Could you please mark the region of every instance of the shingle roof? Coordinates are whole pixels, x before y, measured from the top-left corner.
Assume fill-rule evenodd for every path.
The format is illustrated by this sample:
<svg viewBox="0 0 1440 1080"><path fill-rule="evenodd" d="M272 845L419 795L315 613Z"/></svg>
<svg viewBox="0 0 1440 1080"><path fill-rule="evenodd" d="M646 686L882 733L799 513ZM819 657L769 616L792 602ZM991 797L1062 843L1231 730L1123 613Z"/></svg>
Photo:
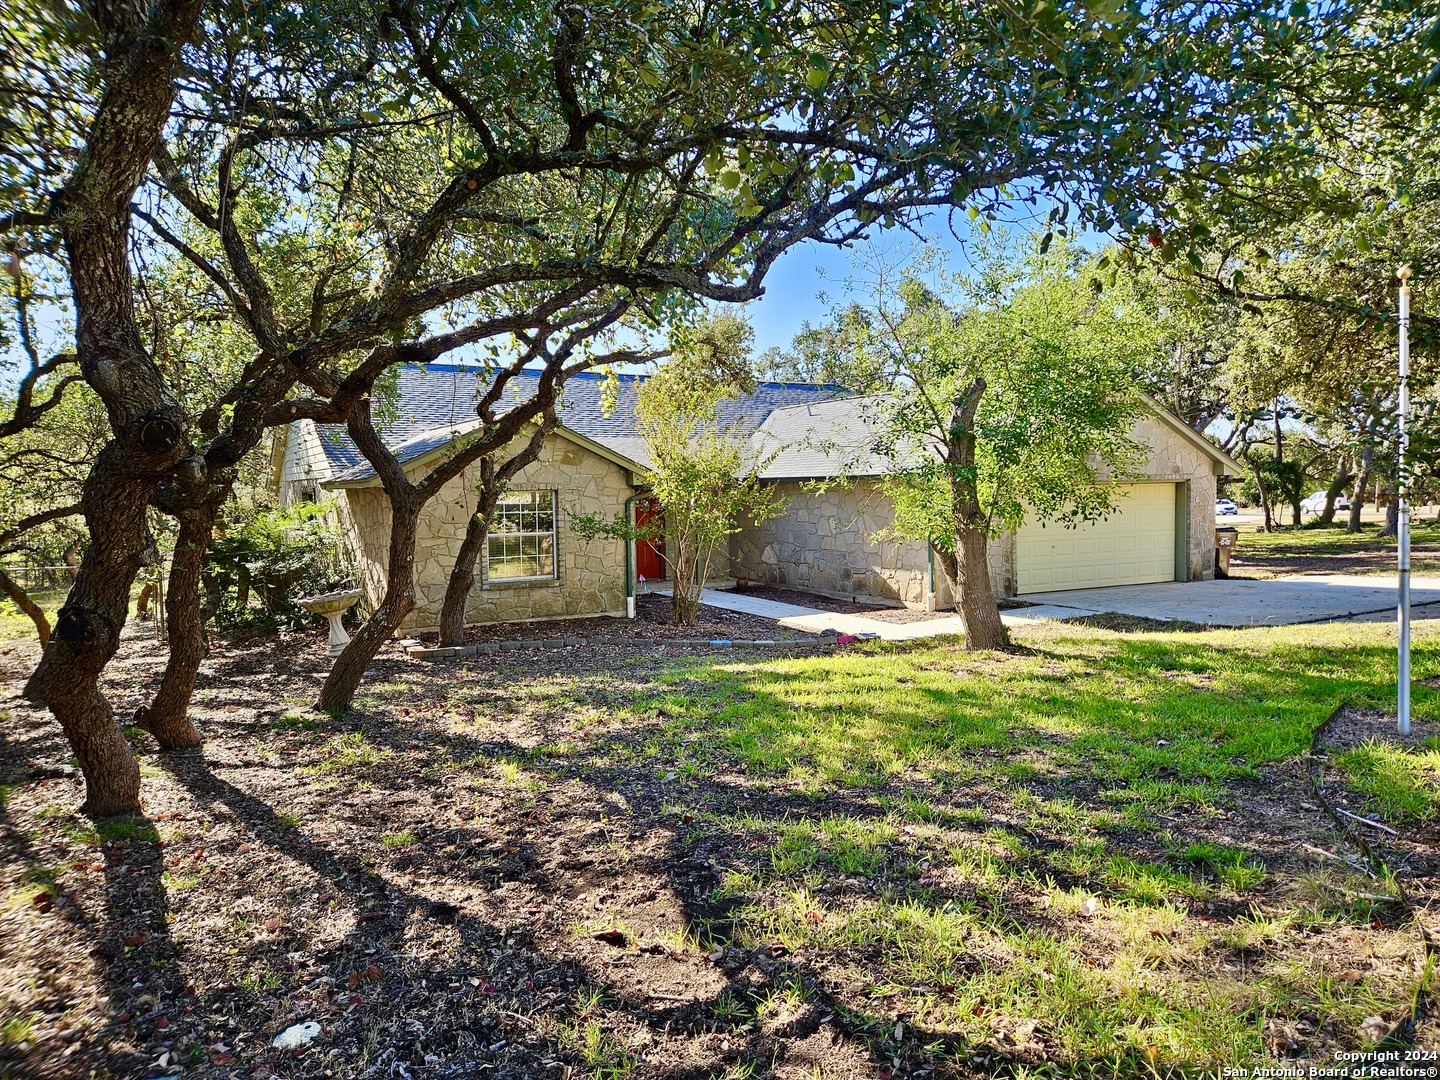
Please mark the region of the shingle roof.
<svg viewBox="0 0 1440 1080"><path fill-rule="evenodd" d="M383 441L404 462L448 443L475 419L475 404L491 381L491 373L481 366L450 364L405 365L397 369L398 390L389 417L379 428ZM559 424L643 466L643 447L636 434L635 408L637 388L646 376L620 374L613 409L605 409L606 376L593 372L574 375L565 384L558 415ZM740 435L749 436L777 409L832 399L843 393L837 387L795 383L766 382L758 384L753 394L720 406L720 420ZM375 475L341 425L320 425L320 437L335 482L357 482ZM502 401L521 402L533 395L540 373L527 371L511 379Z"/></svg>
<svg viewBox="0 0 1440 1080"><path fill-rule="evenodd" d="M882 399L875 397L854 397L825 400L774 410L750 438L751 451L761 464L760 479L830 479L845 476L878 476L894 469L897 461L876 451Z"/></svg>

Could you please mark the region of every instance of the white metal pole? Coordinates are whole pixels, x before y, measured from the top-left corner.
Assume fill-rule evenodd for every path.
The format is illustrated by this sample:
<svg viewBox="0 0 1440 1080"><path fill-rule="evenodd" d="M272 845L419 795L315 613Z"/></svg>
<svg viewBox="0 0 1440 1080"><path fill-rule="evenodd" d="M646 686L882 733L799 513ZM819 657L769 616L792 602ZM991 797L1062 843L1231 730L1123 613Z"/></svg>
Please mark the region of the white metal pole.
<svg viewBox="0 0 1440 1080"><path fill-rule="evenodd" d="M1409 281L1412 274L1410 267L1402 265L1397 274L1401 283L1399 291L1398 506L1398 602L1399 636L1397 682L1398 696L1398 728L1401 735L1408 735L1410 731L1411 709L1410 644L1410 517L1407 467L1409 394L1409 331L1411 291Z"/></svg>

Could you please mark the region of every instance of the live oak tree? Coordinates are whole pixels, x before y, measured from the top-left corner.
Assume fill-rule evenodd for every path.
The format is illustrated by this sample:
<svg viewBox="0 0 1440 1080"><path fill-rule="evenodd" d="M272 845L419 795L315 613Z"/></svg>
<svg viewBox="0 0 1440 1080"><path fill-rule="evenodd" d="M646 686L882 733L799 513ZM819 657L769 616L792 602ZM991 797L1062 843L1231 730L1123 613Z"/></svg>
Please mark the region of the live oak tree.
<svg viewBox="0 0 1440 1080"><path fill-rule="evenodd" d="M991 582L987 548L990 538L1031 518L1072 524L1104 516L1114 508L1113 480L1123 478L1141 454L1128 432L1141 407L1134 380L1135 361L1157 349L1156 327L1145 308L1126 293L1091 288L1092 270L1059 245L1020 256L999 243L979 249L975 274L943 274L925 253L906 267L872 266L873 300L845 311L832 338L843 350L831 364L838 374L847 367L861 372L861 388L874 392L864 405L873 434L860 449L887 462L882 489L894 502L894 523L884 534L891 539L924 541L933 547L952 586L968 649L990 649L1009 642Z"/></svg>
<svg viewBox="0 0 1440 1080"><path fill-rule="evenodd" d="M99 816L138 808L139 770L97 680L116 649L154 506L179 521L187 552L201 552L235 472L271 426L307 418L343 424L384 463L368 430L372 386L389 366L520 333L556 340L621 305L655 326L695 302L755 298L776 258L801 241L841 243L934 206L989 208L1048 189L1103 226L1134 227L1165 211L1175 183L1220 184L1205 168L1245 147L1271 147L1267 173L1304 166L1282 148L1299 135L1273 108L1274 82L1308 77L1286 59L1369 14L1348 6L1312 20L1217 4L963 6L931 0L904 6L855 2L693 5L678 11L635 0L596 3L303 2L286 6L199 0L53 5L30 0L6 8L2 83L6 93L0 232L61 265L68 280L77 367L105 408L112 438L97 455L82 497L90 543L31 686L62 723L87 780L86 811ZM136 237L162 242L197 271L249 343L246 363L214 385L212 403L192 416L172 383L137 286ZM199 737L183 714L195 677L194 653L180 649L170 685L146 708L145 724L164 746L190 745ZM345 663L322 700L343 705L355 665ZM194 608L179 613L193 637Z"/></svg>

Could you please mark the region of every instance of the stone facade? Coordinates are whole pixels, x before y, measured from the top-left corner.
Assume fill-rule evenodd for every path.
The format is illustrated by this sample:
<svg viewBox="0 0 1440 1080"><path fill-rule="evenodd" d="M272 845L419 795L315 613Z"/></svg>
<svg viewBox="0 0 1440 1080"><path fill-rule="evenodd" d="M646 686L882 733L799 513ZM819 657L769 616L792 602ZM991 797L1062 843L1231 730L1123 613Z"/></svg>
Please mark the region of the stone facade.
<svg viewBox="0 0 1440 1080"><path fill-rule="evenodd" d="M732 576L844 598L868 598L924 609L931 578L926 544L883 540L878 537L893 521L893 505L874 480L857 479L842 489L816 491L810 483L780 480L773 485L784 507L780 516L746 528L732 537L729 554ZM1014 547L1006 536L990 544L991 577L996 589L1003 589L1007 574L1013 576L1007 555ZM935 605L943 608L953 604L943 570L937 561L934 571Z"/></svg>
<svg viewBox="0 0 1440 1080"><path fill-rule="evenodd" d="M569 527L571 514L598 514L612 518L634 492L628 471L620 466L560 435L551 435L538 460L521 470L509 484L511 491L556 491L556 575L554 579L509 583L488 581L483 552L465 614L467 623L515 621L626 613L625 553L622 541L604 539L584 540ZM468 523L477 506L478 466L474 466L443 487L420 515L416 555L416 608L402 625L411 631L437 627L445 589ZM377 481L375 486L341 488L333 492L344 503L342 514L352 525L344 530L351 542L361 584L372 606L384 593L390 518L389 504ZM429 463L406 467L412 481L428 471Z"/></svg>
<svg viewBox="0 0 1440 1080"><path fill-rule="evenodd" d="M744 529L732 538L723 574L840 597L867 598L916 608L953 606L948 583L937 559L933 575L924 543L883 541L879 537L892 521L892 505L875 480L859 479L845 487L818 492L811 483L787 480L774 482L784 508L778 517ZM557 492L556 575L552 581L489 582L483 555L466 612L467 622L521 621L625 612L625 549L622 541L581 539L567 524L574 513L616 516L636 489L628 468L559 432L549 438L540 458L512 480L511 489ZM1134 480L1176 483L1186 505L1182 518L1184 566L1178 576L1199 580L1213 577L1216 458L1165 419L1148 416L1138 421L1131 435L1150 451ZM446 485L421 514L417 544L416 578L417 606L403 626L412 631L436 626L448 577L476 502L476 467ZM318 493L337 497L337 515L353 557L359 581L371 606L384 594L390 508L376 480L367 486L344 486ZM291 425L284 449L278 447L274 473L282 504L311 496L317 479L330 475L318 434L309 422ZM992 583L998 596L1014 596L1017 588L1017 545L1014 533L992 540L989 550ZM431 467L423 459L406 467L413 480Z"/></svg>
<svg viewBox="0 0 1440 1080"><path fill-rule="evenodd" d="M841 490L817 492L806 482L779 481L774 485L786 509L780 516L746 529L731 539L730 552L731 573L757 581L843 597L868 597L921 609L931 602L941 609L954 606L948 583L938 561L934 569L934 600L927 599L930 577L926 546L920 542L894 543L876 538L893 521L891 503L873 480L860 479ZM1164 419L1147 416L1136 422L1131 438L1149 449L1146 461L1130 479L1184 483L1187 512L1178 526L1184 529L1188 580L1213 578L1214 542L1215 458L1179 433ZM990 579L998 597L1014 596L1017 586L1015 534L1009 532L989 543Z"/></svg>

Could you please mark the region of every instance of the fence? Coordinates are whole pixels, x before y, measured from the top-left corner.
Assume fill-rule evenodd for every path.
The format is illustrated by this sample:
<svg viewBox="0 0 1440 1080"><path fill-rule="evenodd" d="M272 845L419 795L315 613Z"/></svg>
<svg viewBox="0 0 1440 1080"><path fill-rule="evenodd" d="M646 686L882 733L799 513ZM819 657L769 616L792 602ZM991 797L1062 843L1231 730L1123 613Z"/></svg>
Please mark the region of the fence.
<svg viewBox="0 0 1440 1080"><path fill-rule="evenodd" d="M78 566L63 565L57 566L11 565L0 564L0 569L52 616L74 582ZM164 593L169 567L163 561L141 569L132 588L132 604L136 605L136 616L155 619L157 635L161 641L165 639Z"/></svg>

